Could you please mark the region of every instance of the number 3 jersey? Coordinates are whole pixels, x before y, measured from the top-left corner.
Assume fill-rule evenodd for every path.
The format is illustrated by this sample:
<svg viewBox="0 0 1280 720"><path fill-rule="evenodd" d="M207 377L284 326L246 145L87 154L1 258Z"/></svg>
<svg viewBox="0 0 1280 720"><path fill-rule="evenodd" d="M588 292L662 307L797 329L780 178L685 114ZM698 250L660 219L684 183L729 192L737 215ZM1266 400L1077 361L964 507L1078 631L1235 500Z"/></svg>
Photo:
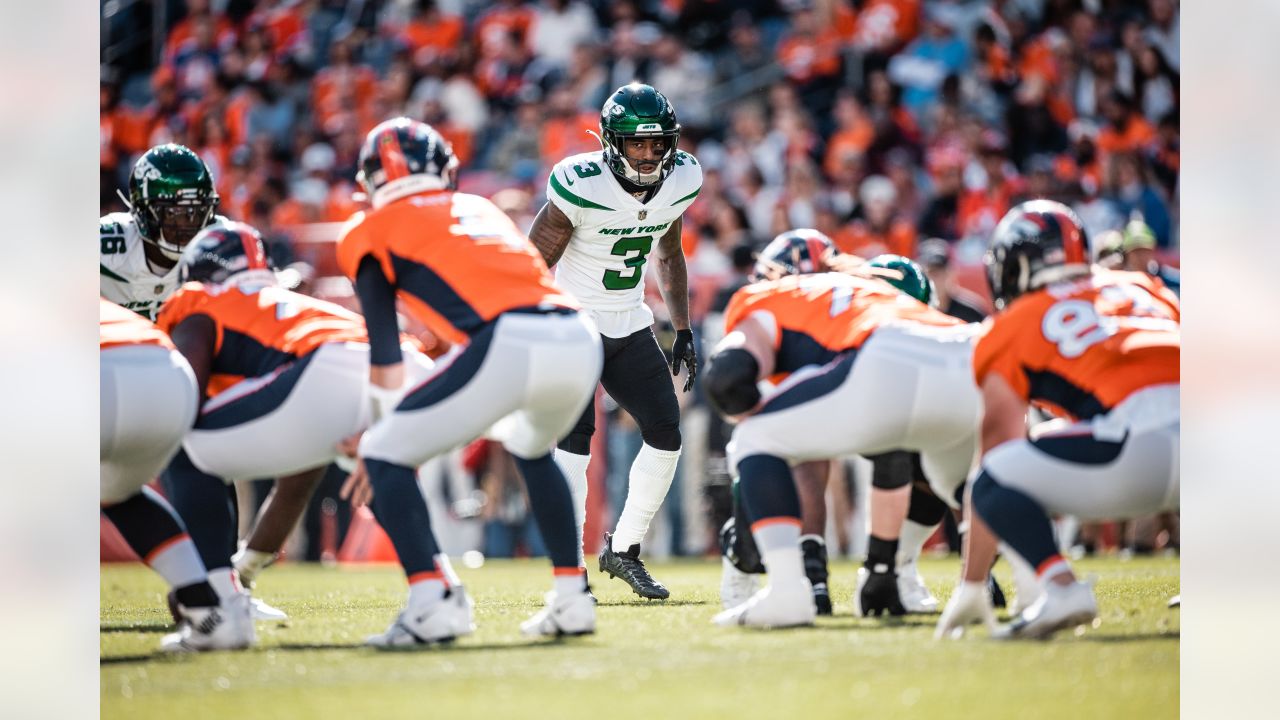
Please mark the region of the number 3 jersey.
<svg viewBox="0 0 1280 720"><path fill-rule="evenodd" d="M555 268L557 284L577 297L606 337L622 337L652 325L653 317L644 302L644 277L647 261L656 244L698 196L702 182L702 170L694 156L679 150L672 171L648 203L643 203L624 190L607 167L599 150L567 157L553 168L548 180L547 198L568 217L574 227L572 238Z"/></svg>
<svg viewBox="0 0 1280 720"><path fill-rule="evenodd" d="M1089 277L1055 284L1018 298L1006 311L994 319L990 328L974 349L974 372L979 387L992 372L1003 378L1020 397L1080 421L1107 413L1134 392L1154 385L1179 383L1180 337L1180 309L1178 299L1162 283L1141 272L1099 271Z"/></svg>
<svg viewBox="0 0 1280 720"><path fill-rule="evenodd" d="M146 258L143 238L131 214L126 212L116 212L100 217L100 296L154 321L161 305L178 287L178 269L176 264L163 275L157 275L151 269ZM215 215L214 222L226 222L225 217Z"/></svg>

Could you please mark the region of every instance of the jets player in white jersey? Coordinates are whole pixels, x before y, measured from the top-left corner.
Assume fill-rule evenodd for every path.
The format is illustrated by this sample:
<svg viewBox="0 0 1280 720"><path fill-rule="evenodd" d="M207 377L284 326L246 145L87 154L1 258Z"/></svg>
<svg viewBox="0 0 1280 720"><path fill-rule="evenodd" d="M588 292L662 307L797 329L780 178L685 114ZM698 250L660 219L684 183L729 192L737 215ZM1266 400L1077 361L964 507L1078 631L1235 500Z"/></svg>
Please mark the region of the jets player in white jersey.
<svg viewBox="0 0 1280 720"><path fill-rule="evenodd" d="M221 218L214 213L219 199L208 167L194 152L182 145L166 144L150 148L135 164L129 180L129 212L111 213L100 218L100 294L107 299L154 321L160 306L176 289L178 282L177 264L183 248L199 230Z"/></svg>
<svg viewBox="0 0 1280 720"><path fill-rule="evenodd" d="M558 285L577 296L601 332L605 353L601 382L608 393L637 421L644 443L630 470L628 496L614 532L607 533L599 558L600 571L625 580L639 596L651 599L667 599L669 591L650 576L639 557L640 545L672 482L680 452L680 412L671 377L687 368L683 391L690 391L696 371L696 351L689 318L686 266L681 245L681 217L700 192L703 171L693 156L678 149L680 130L674 108L662 94L649 85L634 83L619 88L603 105L600 123L602 150L570 156L557 163L548 178L547 201L535 219L529 237L555 272ZM559 444L556 455L574 493L580 541L584 522L590 442L594 429L594 406L590 404L573 430ZM652 329L653 315L644 302L644 275L651 252L654 257L661 291L677 334L668 366Z"/></svg>
<svg viewBox="0 0 1280 720"><path fill-rule="evenodd" d="M185 146L171 143L152 147L137 160L129 178L128 212L113 212L100 218L100 296L154 321L162 304L175 292L179 284L178 262L184 248L203 227L228 220L215 212L219 199L210 169L197 154ZM251 587L256 573L271 563L314 492L315 480L301 476L279 478L275 491L255 523L254 531L233 559L239 582ZM170 499L194 537L200 537L201 506L187 504L181 487L166 487ZM263 620L286 619L285 613L253 598L254 617ZM236 579L210 578L222 595L238 590ZM222 553L198 542L201 552Z"/></svg>

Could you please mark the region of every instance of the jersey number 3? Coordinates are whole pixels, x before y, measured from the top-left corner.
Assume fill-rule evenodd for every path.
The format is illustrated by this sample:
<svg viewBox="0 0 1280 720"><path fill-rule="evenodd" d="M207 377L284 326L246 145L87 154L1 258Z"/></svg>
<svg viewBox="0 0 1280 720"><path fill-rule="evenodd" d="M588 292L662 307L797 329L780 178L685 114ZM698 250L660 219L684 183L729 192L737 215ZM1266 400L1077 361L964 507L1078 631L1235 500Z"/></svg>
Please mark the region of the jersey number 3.
<svg viewBox="0 0 1280 720"><path fill-rule="evenodd" d="M625 237L618 240L610 251L612 255L624 257L625 271L611 270L605 271L602 281L605 288L611 290L626 290L636 287L640 282L643 276L643 267L652 248L653 236L641 236L639 237Z"/></svg>

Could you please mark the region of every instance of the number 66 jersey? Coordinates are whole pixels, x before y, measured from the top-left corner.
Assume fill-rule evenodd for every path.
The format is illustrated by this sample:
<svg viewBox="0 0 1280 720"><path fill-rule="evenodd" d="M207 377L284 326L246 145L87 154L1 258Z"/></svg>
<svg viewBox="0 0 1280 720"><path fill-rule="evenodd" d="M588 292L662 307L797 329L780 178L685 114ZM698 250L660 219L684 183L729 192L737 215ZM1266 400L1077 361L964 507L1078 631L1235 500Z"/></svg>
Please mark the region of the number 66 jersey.
<svg viewBox="0 0 1280 720"><path fill-rule="evenodd" d="M557 284L577 297L606 337L623 337L652 325L654 318L644 302L644 275L648 258L655 245L697 197L702 185L702 170L694 157L682 151L677 152L674 168L650 200L645 204L622 188L604 162L601 150L567 157L553 168L548 179L547 199L567 216L575 228L571 239L555 268Z"/></svg>
<svg viewBox="0 0 1280 720"><path fill-rule="evenodd" d="M1160 281L1138 272L1096 271L1092 276L1054 284L1017 299L993 324L975 347L973 367L979 387L991 372L1000 375L1020 397L1078 421L1106 414L1136 391L1155 385L1179 383L1180 335L1180 307L1177 298Z"/></svg>

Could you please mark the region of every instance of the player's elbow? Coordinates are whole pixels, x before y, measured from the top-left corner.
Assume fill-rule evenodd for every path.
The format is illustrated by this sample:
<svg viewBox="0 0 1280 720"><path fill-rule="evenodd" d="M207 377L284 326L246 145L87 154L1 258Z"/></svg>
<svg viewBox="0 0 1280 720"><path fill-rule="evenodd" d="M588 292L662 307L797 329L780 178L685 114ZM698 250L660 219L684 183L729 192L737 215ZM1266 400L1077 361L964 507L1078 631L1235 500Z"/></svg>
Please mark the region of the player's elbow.
<svg viewBox="0 0 1280 720"><path fill-rule="evenodd" d="M759 403L761 396L757 383L759 372L759 363L749 351L739 348L730 348L716 353L711 359L705 373L703 384L711 404L718 412L725 416L739 415L752 409Z"/></svg>

